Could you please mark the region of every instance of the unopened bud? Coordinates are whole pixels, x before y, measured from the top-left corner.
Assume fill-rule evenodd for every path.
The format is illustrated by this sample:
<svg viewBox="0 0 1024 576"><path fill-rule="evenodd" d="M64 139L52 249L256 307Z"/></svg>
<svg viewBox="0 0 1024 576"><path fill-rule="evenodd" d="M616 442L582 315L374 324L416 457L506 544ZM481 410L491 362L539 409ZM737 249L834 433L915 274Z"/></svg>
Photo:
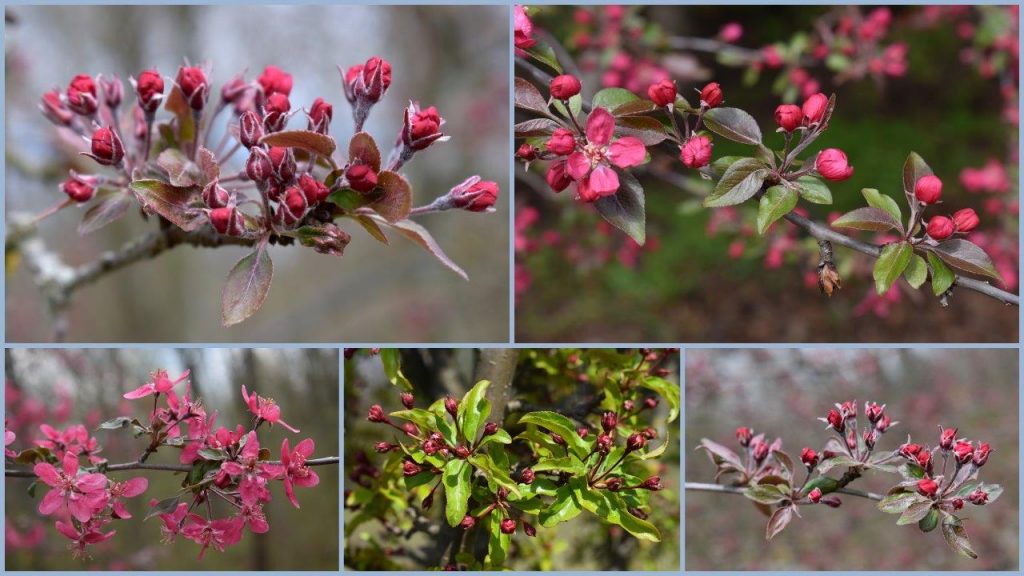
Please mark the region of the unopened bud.
<svg viewBox="0 0 1024 576"><path fill-rule="evenodd" d="M413 394L408 392L404 392L400 394L401 402L406 409L412 409L414 406L415 398Z"/></svg>

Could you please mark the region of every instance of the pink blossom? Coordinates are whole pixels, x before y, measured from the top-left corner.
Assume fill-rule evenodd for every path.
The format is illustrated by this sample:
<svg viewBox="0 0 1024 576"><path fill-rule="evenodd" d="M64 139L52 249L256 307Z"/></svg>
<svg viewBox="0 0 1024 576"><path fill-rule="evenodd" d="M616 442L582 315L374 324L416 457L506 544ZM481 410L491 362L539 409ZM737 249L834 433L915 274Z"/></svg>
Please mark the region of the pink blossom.
<svg viewBox="0 0 1024 576"><path fill-rule="evenodd" d="M38 508L40 514L48 516L64 505L73 517L81 522L87 522L92 516L105 508L110 496L107 490L107 477L99 473L91 473L78 477L79 465L78 456L69 452L64 455L61 470L48 463L37 463L32 470L46 484L52 488L43 498Z"/></svg>
<svg viewBox="0 0 1024 576"><path fill-rule="evenodd" d="M606 109L598 107L593 110L587 119L586 132L587 142L570 155L567 161L567 171L576 182L579 198L586 202L591 202L601 197L615 195L620 185L617 175L611 166L625 168L642 164L646 156L646 150L642 141L634 137L622 137L612 142L615 125L615 119Z"/></svg>
<svg viewBox="0 0 1024 576"><path fill-rule="evenodd" d="M181 530L184 521L188 512L188 503L179 503L173 512L159 514L158 516L164 524L161 528L162 540L165 543L173 542L176 536ZM154 499L151 505L157 503Z"/></svg>
<svg viewBox="0 0 1024 576"><path fill-rule="evenodd" d="M134 390L122 395L127 399L136 399L156 394L167 393L171 391L173 387L186 379L191 371L187 370L176 380L172 381L165 370L159 370L153 373L153 381L145 384Z"/></svg>
<svg viewBox="0 0 1024 576"><path fill-rule="evenodd" d="M80 528L75 528L74 524L70 522L56 521L56 529L63 535L73 542L70 547L73 551L76 558L86 556L85 549L87 545L100 543L109 539L115 535L116 531L112 531L105 533L101 532L104 523L97 520L82 523Z"/></svg>
<svg viewBox="0 0 1024 576"><path fill-rule="evenodd" d="M983 167L979 168L967 167L960 172L960 181L962 185L968 192L977 193L989 192L996 193L1002 193L1008 191L1010 187L1010 181L1003 165L999 160L992 158L987 161Z"/></svg>
<svg viewBox="0 0 1024 576"><path fill-rule="evenodd" d="M308 438L302 441L295 447L294 451L290 451L288 439L283 440L281 448L281 469L277 471L279 476L283 475L284 485L286 494L293 505L300 508L294 492L293 485L308 488L318 485L319 481L318 475L306 465L306 461L313 453L315 448L314 441Z"/></svg>
<svg viewBox="0 0 1024 576"><path fill-rule="evenodd" d="M199 559L203 559L206 549L211 546L217 550L223 552L226 546L237 543L240 539L244 521L240 518L224 519L209 521L196 514L189 514L188 523L179 531L183 536L201 545Z"/></svg>
<svg viewBox="0 0 1024 576"><path fill-rule="evenodd" d="M208 418L203 414L189 419L187 423L188 435L188 439L179 457L179 461L184 464L192 464L199 456L199 450L210 441L217 414L215 413Z"/></svg>
<svg viewBox="0 0 1024 576"><path fill-rule="evenodd" d="M730 43L735 43L743 36L743 26L738 22L733 21L725 24L719 31L718 36L723 42Z"/></svg>
<svg viewBox="0 0 1024 576"><path fill-rule="evenodd" d="M239 484L239 494L244 504L269 501L270 494L266 484L268 479L274 479L276 470L273 465L269 465L259 459L260 445L255 432L251 430L248 434L245 444L237 460L226 461L221 464L221 470L232 477L240 477Z"/></svg>
<svg viewBox="0 0 1024 576"><path fill-rule="evenodd" d="M536 44L536 40L532 38L533 29L533 25L528 16L526 7L518 5L514 5L514 45L517 50L525 50L530 48Z"/></svg>
<svg viewBox="0 0 1024 576"><path fill-rule="evenodd" d="M8 449L6 447L11 445L16 439L16 434L9 430L5 430L5 451L5 455L9 457L16 457L18 453L16 451Z"/></svg>
<svg viewBox="0 0 1024 576"><path fill-rule="evenodd" d="M249 529L254 533L265 533L269 531L269 526L263 511L263 504L247 504L243 505L240 511L239 517L245 525L248 525Z"/></svg>
<svg viewBox="0 0 1024 576"><path fill-rule="evenodd" d="M242 387L242 395L251 413L255 415L259 418L271 424L279 424L283 427L294 433L298 433L299 431L282 420L281 421L280 408L273 399L262 397L254 393L250 395L244 384Z"/></svg>
<svg viewBox="0 0 1024 576"><path fill-rule="evenodd" d="M145 492L148 487L148 480L143 477L138 477L122 482L113 482L110 488L110 498L114 517L121 519L128 519L132 517L125 507L122 498L130 498L138 496Z"/></svg>

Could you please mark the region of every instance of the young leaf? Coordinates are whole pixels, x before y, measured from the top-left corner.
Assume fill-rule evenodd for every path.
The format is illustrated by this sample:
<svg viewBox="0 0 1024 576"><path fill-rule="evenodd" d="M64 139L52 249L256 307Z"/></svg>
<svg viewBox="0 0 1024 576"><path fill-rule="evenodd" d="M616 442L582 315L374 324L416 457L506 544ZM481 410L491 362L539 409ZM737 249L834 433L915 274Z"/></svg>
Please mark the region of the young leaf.
<svg viewBox="0 0 1024 576"><path fill-rule="evenodd" d="M722 107L712 109L706 112L703 117L705 125L713 132L723 137L736 142L753 145L761 143L762 135L756 120L749 113L737 108Z"/></svg>
<svg viewBox="0 0 1024 576"><path fill-rule="evenodd" d="M97 195L97 201L87 210L78 226L79 235L86 235L106 226L124 216L133 202L133 196L126 191L122 190L115 191L103 190Z"/></svg>
<svg viewBox="0 0 1024 576"><path fill-rule="evenodd" d="M222 322L225 327L234 325L246 319L260 309L269 291L273 275L273 265L266 246L259 246L255 251L242 258L229 273L222 293Z"/></svg>
<svg viewBox="0 0 1024 576"><path fill-rule="evenodd" d="M569 483L557 488L554 499L551 503L540 511L538 518L541 526L546 527L551 527L563 522L571 520L578 516L583 511L576 499L574 492L578 489Z"/></svg>
<svg viewBox="0 0 1024 576"><path fill-rule="evenodd" d="M789 498L789 495L781 490L775 485L769 485L758 484L747 487L743 495L750 499L763 504L774 504L780 502Z"/></svg>
<svg viewBox="0 0 1024 576"><path fill-rule="evenodd" d="M465 280L469 280L467 274L446 255L427 230L418 224L410 220L401 220L394 222L389 222L381 216L375 215L371 215L371 220L377 223L385 224L396 230L404 236L412 240L428 251L443 264Z"/></svg>
<svg viewBox="0 0 1024 576"><path fill-rule="evenodd" d="M901 223L893 218L891 214L881 208L873 207L863 207L851 211L841 216L832 223L832 227L843 228L848 228L878 232L884 232L893 229L899 230L902 234L903 229Z"/></svg>
<svg viewBox="0 0 1024 576"><path fill-rule="evenodd" d="M631 91L622 88L614 87L602 89L595 94L592 100L592 106L596 108L600 107L605 109L614 114L616 109L620 106L642 100ZM653 101L649 104L653 105Z"/></svg>
<svg viewBox="0 0 1024 576"><path fill-rule="evenodd" d="M753 158L743 158L730 165L717 184L712 194L705 198L703 203L705 207L721 207L739 204L754 196L759 191L768 172L767 167L761 162Z"/></svg>
<svg viewBox="0 0 1024 576"><path fill-rule="evenodd" d="M878 505L878 509L883 512L891 514L901 514L909 508L913 504L921 502L931 502L928 498L920 494L911 492L901 492L900 493L890 494L881 500Z"/></svg>
<svg viewBox="0 0 1024 576"><path fill-rule="evenodd" d="M932 175L933 171L916 152L911 152L906 159L903 169L903 185L905 194L909 205L913 206L917 201L914 194L916 183L920 178L926 175Z"/></svg>
<svg viewBox="0 0 1024 576"><path fill-rule="evenodd" d="M595 207L604 219L617 228L624 232L640 245L645 244L645 197L643 189L638 180L629 173L619 168L615 168L621 185L614 195L600 198L593 203Z"/></svg>
<svg viewBox="0 0 1024 576"><path fill-rule="evenodd" d="M486 392L490 382L486 380L482 380L466 393L459 404L458 413L463 433L467 441L471 444L475 441L481 423L485 421L490 413L491 406L486 397Z"/></svg>
<svg viewBox="0 0 1024 576"><path fill-rule="evenodd" d="M532 83L522 78L517 77L515 80L515 107L539 113L546 116L551 114L548 108L547 101Z"/></svg>
<svg viewBox="0 0 1024 576"><path fill-rule="evenodd" d="M642 141L646 146L654 146L664 141L669 138L669 134L665 126L657 119L646 116L629 116L618 118L615 133L618 136L630 136L635 137Z"/></svg>
<svg viewBox="0 0 1024 576"><path fill-rule="evenodd" d="M799 189L800 197L809 202L817 204L832 204L833 200L831 192L825 183L819 179L813 176L802 176L795 181Z"/></svg>
<svg viewBox="0 0 1024 576"><path fill-rule="evenodd" d="M395 223L407 217L411 211L412 195L412 190L405 178L395 172L383 171L378 174L378 184L381 196L367 205L390 223Z"/></svg>
<svg viewBox="0 0 1024 576"><path fill-rule="evenodd" d="M575 474L583 474L586 470L579 459L574 457L543 458L538 461L532 468L534 472L547 471L569 472Z"/></svg>
<svg viewBox="0 0 1024 576"><path fill-rule="evenodd" d="M877 189L863 188L862 193L869 206L884 210L890 214L896 222L901 222L902 218L901 211L896 201L889 196L881 194Z"/></svg>
<svg viewBox="0 0 1024 576"><path fill-rule="evenodd" d="M822 460L818 467L818 472L824 474L836 467L852 467L861 466L862 463L844 454L840 454L830 458Z"/></svg>
<svg viewBox="0 0 1024 576"><path fill-rule="evenodd" d="M546 411L529 412L522 416L519 421L521 425L533 424L557 434L563 438L572 452L581 458L586 456L589 450L587 443L579 437L574 423L568 418L554 412Z"/></svg>
<svg viewBox="0 0 1024 576"><path fill-rule="evenodd" d="M905 525L917 523L929 513L935 503L929 499L915 501L905 509L900 517L897 521L897 525Z"/></svg>
<svg viewBox="0 0 1024 576"><path fill-rule="evenodd" d="M913 254L913 248L908 242L897 242L883 246L881 254L874 264L873 273L877 293L881 295L886 293L909 265Z"/></svg>
<svg viewBox="0 0 1024 576"><path fill-rule="evenodd" d="M662 378L652 376L642 378L636 383L641 387L655 392L661 396L669 405L669 413L667 419L668 424L674 421L679 416L681 395L679 385Z"/></svg>
<svg viewBox="0 0 1024 576"><path fill-rule="evenodd" d="M127 426L131 423L132 419L131 417L121 416L105 421L98 426L98 429L111 430L121 429Z"/></svg>
<svg viewBox="0 0 1024 576"><path fill-rule="evenodd" d="M492 513L490 516L488 550L488 558L493 569L499 567L504 563L511 540L511 535L501 532L500 525L502 518L501 514Z"/></svg>
<svg viewBox="0 0 1024 576"><path fill-rule="evenodd" d="M357 160L364 164L369 165L376 172L380 172L381 162L381 156L378 147L371 135L365 132L359 132L352 136L349 144L348 155L350 162Z"/></svg>
<svg viewBox="0 0 1024 576"><path fill-rule="evenodd" d="M444 486L446 501L446 517L450 526L458 526L465 516L468 506L468 502L471 492L472 466L465 460L454 458L445 465L442 482Z"/></svg>
<svg viewBox="0 0 1024 576"><path fill-rule="evenodd" d="M302 149L326 157L331 157L336 147L335 140L331 137L317 132L304 130L292 130L272 133L266 135L261 138L261 143L271 146Z"/></svg>
<svg viewBox="0 0 1024 576"><path fill-rule="evenodd" d="M602 490L582 489L577 494L581 507L597 516L604 521L621 526L628 532L638 538L655 542L660 542L660 533L654 525L646 521L633 516L628 510L628 506L619 495Z"/></svg>
<svg viewBox="0 0 1024 576"><path fill-rule="evenodd" d="M723 462L733 465L736 469L741 470L745 468L739 456L730 449L707 438L702 438L700 445L695 449L704 449L713 463L717 465Z"/></svg>
<svg viewBox="0 0 1024 576"><path fill-rule="evenodd" d="M130 187L138 194L146 206L181 228L186 231L193 231L206 224L207 219L200 208L192 206L193 200L197 197L198 187L176 187L158 180L150 179L132 181Z"/></svg>
<svg viewBox="0 0 1024 576"><path fill-rule="evenodd" d="M518 123L514 127L515 138L523 138L549 135L556 129L560 127L558 123L548 118L535 118Z"/></svg>
<svg viewBox="0 0 1024 576"><path fill-rule="evenodd" d="M511 479L506 469L498 465L489 457L485 455L473 454L468 460L471 464L479 469L489 481L496 485L508 489L510 493L518 498L522 496L518 483ZM493 446L489 448L498 448L499 451L503 452L502 447Z"/></svg>
<svg viewBox="0 0 1024 576"><path fill-rule="evenodd" d="M401 372L400 365L400 353L399 349L391 348L386 348L381 350L380 354L385 374L388 379L393 385L397 385L408 391L412 391L412 385Z"/></svg>
<svg viewBox="0 0 1024 576"><path fill-rule="evenodd" d="M189 187L201 184L202 177L199 167L185 156L184 153L177 149L172 148L162 151L155 162L168 173L170 184L179 187Z"/></svg>
<svg viewBox="0 0 1024 576"><path fill-rule="evenodd" d="M758 233L763 235L773 223L787 214L796 207L799 197L795 191L783 185L777 185L769 188L760 199L757 217L757 225Z"/></svg>
<svg viewBox="0 0 1024 576"><path fill-rule="evenodd" d="M946 292L952 285L956 278L953 271L933 253L929 251L926 254L928 262L931 268L932 278L931 284L935 296L939 296Z"/></svg>
<svg viewBox="0 0 1024 576"><path fill-rule="evenodd" d="M960 519L950 514L946 513L942 521L942 533L948 545L959 554L965 557L973 559L977 559L977 555L971 547L969 539Z"/></svg>
<svg viewBox="0 0 1024 576"><path fill-rule="evenodd" d="M617 106L609 111L615 116L618 117L644 114L656 110L657 106L654 102L642 99L630 101Z"/></svg>
<svg viewBox="0 0 1024 576"><path fill-rule="evenodd" d="M984 275L1002 281L1001 277L995 268L991 260L985 251L974 243L964 239L955 238L946 240L932 248L935 254L947 264L973 274Z"/></svg>
<svg viewBox="0 0 1024 576"><path fill-rule="evenodd" d="M904 273L906 279L911 286L916 289L920 287L927 279L927 265L924 258L919 255L914 254L909 264Z"/></svg>
<svg viewBox="0 0 1024 576"><path fill-rule="evenodd" d="M919 529L923 532L929 532L935 529L938 524L940 515L939 511L933 507L918 523Z"/></svg>
<svg viewBox="0 0 1024 576"><path fill-rule="evenodd" d="M793 515L793 506L786 506L775 511L770 518L766 528L766 540L771 540L786 528L792 519Z"/></svg>

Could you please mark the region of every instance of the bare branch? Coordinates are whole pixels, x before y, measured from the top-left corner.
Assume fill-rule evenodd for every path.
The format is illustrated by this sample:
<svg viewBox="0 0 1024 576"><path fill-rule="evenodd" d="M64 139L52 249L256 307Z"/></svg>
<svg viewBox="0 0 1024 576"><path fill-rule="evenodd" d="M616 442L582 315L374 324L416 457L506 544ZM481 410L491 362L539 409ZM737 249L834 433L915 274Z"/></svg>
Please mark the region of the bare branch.
<svg viewBox="0 0 1024 576"><path fill-rule="evenodd" d="M685 482L684 486L685 490L692 491L698 491L742 495L744 494L746 488L734 486L729 486L707 483L689 482ZM842 488L835 491L836 493L865 498L877 501L881 501L883 496L876 493L846 488Z"/></svg>

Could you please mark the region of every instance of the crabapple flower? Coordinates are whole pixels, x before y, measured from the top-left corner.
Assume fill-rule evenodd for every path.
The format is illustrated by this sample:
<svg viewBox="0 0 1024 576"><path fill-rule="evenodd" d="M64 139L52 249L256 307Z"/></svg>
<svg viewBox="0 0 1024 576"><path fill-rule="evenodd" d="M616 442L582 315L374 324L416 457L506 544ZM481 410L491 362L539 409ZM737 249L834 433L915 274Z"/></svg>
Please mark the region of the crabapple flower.
<svg viewBox="0 0 1024 576"><path fill-rule="evenodd" d="M586 202L592 202L602 197L614 195L618 191L620 183L617 175L611 166L622 168L640 165L646 157L646 150L642 141L634 137L623 137L612 141L615 125L614 117L604 108L598 107L591 112L587 120L586 129L586 143L581 145L567 158L567 171L576 183L580 199Z"/></svg>
<svg viewBox="0 0 1024 576"><path fill-rule="evenodd" d="M188 523L179 531L183 536L201 545L199 560L203 558L207 548L212 547L219 551L223 552L226 546L237 543L241 539L243 523L240 518L226 519L220 519L209 521L196 514L190 514L187 519Z"/></svg>
<svg viewBox="0 0 1024 576"><path fill-rule="evenodd" d="M269 531L269 524L266 519L262 504L243 504L239 512L238 518L254 533L261 534Z"/></svg>
<svg viewBox="0 0 1024 576"><path fill-rule="evenodd" d="M552 162L545 175L546 183L556 192L560 192L566 189L573 181L573 180L567 169L567 163L564 159L560 161Z"/></svg>
<svg viewBox="0 0 1024 576"><path fill-rule="evenodd" d="M803 119L803 113L800 107L792 104L784 104L777 107L775 111L774 116L777 125L786 132L791 132L800 126Z"/></svg>
<svg viewBox="0 0 1024 576"><path fill-rule="evenodd" d="M966 233L975 229L980 222L978 215L973 209L965 208L956 212L951 216L957 233Z"/></svg>
<svg viewBox="0 0 1024 576"><path fill-rule="evenodd" d="M5 430L5 455L9 457L13 457L17 456L17 452L6 448L9 446L16 440L16 436L15 432L9 430Z"/></svg>
<svg viewBox="0 0 1024 576"><path fill-rule="evenodd" d="M262 74L258 77L257 81L266 96L268 97L274 94L282 94L287 97L291 93L293 82L292 75L285 72L276 66L270 65L265 68Z"/></svg>
<svg viewBox="0 0 1024 576"><path fill-rule="evenodd" d="M55 525L57 530L64 536L72 541L71 547L75 558L81 558L87 556L85 550L86 546L103 542L109 539L115 535L116 531L113 530L109 532L103 533L102 528L105 523L98 520L92 520L87 522L83 522L80 528L76 528L72 522L57 521Z"/></svg>
<svg viewBox="0 0 1024 576"><path fill-rule="evenodd" d="M259 459L260 446L255 431L250 431L247 436L246 442L237 460L224 461L221 465L221 470L232 477L240 477L239 484L239 494L243 503L248 504L268 501L271 497L266 485L268 479L273 479L279 471L272 465L265 463Z"/></svg>
<svg viewBox="0 0 1024 576"><path fill-rule="evenodd" d="M134 390L122 395L127 399L136 399L141 398L155 394L162 394L171 392L174 387L188 378L190 371L186 370L177 380L171 381L166 370L158 370L152 374L153 381L145 384Z"/></svg>
<svg viewBox="0 0 1024 576"><path fill-rule="evenodd" d="M706 166L710 161L712 152L711 141L707 136L701 135L692 137L686 141L680 149L680 159L686 167L697 169Z"/></svg>
<svg viewBox="0 0 1024 576"><path fill-rule="evenodd" d="M123 482L112 482L110 489L110 500L114 517L121 519L128 519L132 517L125 507L122 498L130 498L138 496L145 492L148 487L148 480L143 477L136 477Z"/></svg>
<svg viewBox="0 0 1024 576"><path fill-rule="evenodd" d="M665 79L657 83L650 85L647 92L649 98L657 105L663 107L669 106L675 102L677 93L675 83L667 79Z"/></svg>
<svg viewBox="0 0 1024 576"><path fill-rule="evenodd" d="M304 463L313 454L315 447L314 441L308 438L302 441L291 451L287 437L283 441L281 449L281 468L278 475L283 476L286 495L295 507L299 509L299 504L294 493L294 486L309 488L317 486L319 482L319 476Z"/></svg>
<svg viewBox="0 0 1024 576"><path fill-rule="evenodd" d="M840 181L848 179L854 173L854 168L849 166L846 154L841 150L834 148L829 148L820 152L816 158L815 162L815 166L819 174L824 178L831 181Z"/></svg>
<svg viewBox="0 0 1024 576"><path fill-rule="evenodd" d="M723 101L723 95L720 85L715 81L704 86L700 93L701 104L709 108L714 108L720 105Z"/></svg>
<svg viewBox="0 0 1024 576"><path fill-rule="evenodd" d="M802 106L803 122L805 126L810 126L820 122L824 116L828 103L828 99L823 93L816 93L807 98Z"/></svg>
<svg viewBox="0 0 1024 576"><path fill-rule="evenodd" d="M164 513L157 515L165 525L161 526L162 540L165 543L173 542L176 536L181 530L184 521L188 513L188 504L183 502L178 504L174 512ZM150 503L154 506L157 501L155 499Z"/></svg>
<svg viewBox="0 0 1024 576"><path fill-rule="evenodd" d="M514 5L514 45L517 50L525 50L531 48L536 44L536 40L532 38L533 26L527 14L527 9L519 5Z"/></svg>
<svg viewBox="0 0 1024 576"><path fill-rule="evenodd" d="M104 474L92 473L78 476L79 466L78 455L67 451L63 457L61 470L48 463L35 464L33 470L43 483L51 487L50 491L44 496L38 508L39 513L45 516L51 515L64 505L71 515L80 522L86 522L107 505L110 496L107 490L107 478Z"/></svg>
<svg viewBox="0 0 1024 576"><path fill-rule="evenodd" d="M941 199L943 184L939 178L933 175L926 175L919 178L915 185L914 193L917 200L925 204L933 204L937 202Z"/></svg>
<svg viewBox="0 0 1024 576"><path fill-rule="evenodd" d="M940 241L948 238L955 232L955 226L953 220L944 216L935 216L929 220L926 230L928 235L933 239Z"/></svg>
<svg viewBox="0 0 1024 576"><path fill-rule="evenodd" d="M96 113L98 108L97 91L97 87L93 78L87 75L81 74L75 76L70 82L66 92L66 98L67 106L74 112L83 116L90 116Z"/></svg>
<svg viewBox="0 0 1024 576"><path fill-rule="evenodd" d="M551 81L549 86L551 97L560 100L567 100L579 94L582 86L580 80L571 74L564 74L556 77Z"/></svg>
<svg viewBox="0 0 1024 576"><path fill-rule="evenodd" d="M299 430L291 426L282 420L281 421L280 408L273 399L262 397L254 393L250 395L244 384L242 387L242 396L248 407L250 412L271 425L278 424L290 431L297 434Z"/></svg>
<svg viewBox="0 0 1024 576"><path fill-rule="evenodd" d="M100 127L93 133L91 141L91 152L90 156L100 164L108 166L116 166L120 164L124 156L124 148L121 140L116 131L108 127Z"/></svg>

